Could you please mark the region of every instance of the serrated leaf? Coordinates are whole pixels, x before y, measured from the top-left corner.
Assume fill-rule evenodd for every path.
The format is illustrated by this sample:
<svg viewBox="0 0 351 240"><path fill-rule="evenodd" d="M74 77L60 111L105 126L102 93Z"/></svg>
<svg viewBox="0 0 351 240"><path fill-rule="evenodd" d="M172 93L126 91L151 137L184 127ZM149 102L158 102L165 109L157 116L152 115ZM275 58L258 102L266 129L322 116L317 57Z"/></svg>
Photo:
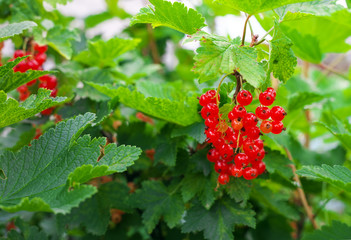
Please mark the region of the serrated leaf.
<svg viewBox="0 0 351 240"><path fill-rule="evenodd" d="M176 193L172 193L162 182L156 181L144 181L142 184L142 188L137 190L133 196L132 194L132 202L135 207L145 210L142 215L143 222L146 226L149 233L153 230L160 219L162 217L169 227L172 228L176 226L180 221L185 210L183 202L180 195Z"/></svg>
<svg viewBox="0 0 351 240"><path fill-rule="evenodd" d="M225 187L225 189L229 196L237 202L242 202L246 203L246 202L249 198L252 187L252 185L251 181L246 180L242 178L234 178L236 179L231 179L231 180Z"/></svg>
<svg viewBox="0 0 351 240"><path fill-rule="evenodd" d="M112 98L118 97L118 101L129 107L136 109L154 117L155 117L174 123L184 126L187 126L199 121L201 120L197 112L198 100L194 97L185 97L181 99L172 101L168 99L159 98L151 97L146 97L141 93L136 90L132 91L125 87L121 87L114 89L108 85L100 85L92 83L88 84L92 86L101 92Z"/></svg>
<svg viewBox="0 0 351 240"><path fill-rule="evenodd" d="M206 177L202 174L198 174L190 174L186 175L182 181L181 191L184 202L187 202L197 196L200 201L205 208L208 209L212 206L215 200L216 194L215 190L216 186L216 178L215 174L211 175L215 177Z"/></svg>
<svg viewBox="0 0 351 240"><path fill-rule="evenodd" d="M204 18L196 10L189 8L185 7L183 3L177 2L172 3L168 1L162 0L150 0L150 3L154 6L149 6L141 9L139 14L138 14L131 19L131 25L138 23L151 23L153 27L166 26L186 34L193 34L202 28L206 26Z"/></svg>
<svg viewBox="0 0 351 240"><path fill-rule="evenodd" d="M37 25L35 22L29 21L22 21L24 22L14 23L10 24L0 28L0 41L3 41L16 35L21 34L25 30L34 27L38 26Z"/></svg>
<svg viewBox="0 0 351 240"><path fill-rule="evenodd" d="M23 210L30 211L51 211L57 213L68 213L72 207L76 207L81 202L90 197L96 192L96 188L92 186L75 184L72 189L67 182L67 178L71 182L82 183L91 179L88 177L102 176L96 173L96 169L108 168L108 172L117 172L124 171L140 153L140 149L129 147L129 151L123 146L118 148L113 144L107 145L105 156L99 160L101 146L105 145L106 141L104 138L92 139L88 135L78 138L85 128L94 123L95 115L91 113L87 113L65 122L61 122L57 124L55 129L50 129L42 136L37 140L32 141L31 147L25 147L15 154L6 150L0 158L0 167L7 178L6 180L1 180L0 189L0 207L11 212ZM93 173L75 169L85 166L93 166ZM83 175L73 178L78 171Z"/></svg>
<svg viewBox="0 0 351 240"><path fill-rule="evenodd" d="M189 136L191 137L201 144L206 140L206 135L204 134L205 124L202 122L198 122L191 125L184 127L180 128L176 128L172 131L171 135L172 139L174 137L185 136Z"/></svg>
<svg viewBox="0 0 351 240"><path fill-rule="evenodd" d="M268 65L267 78L270 78L270 73L273 72L273 76L284 82L286 82L294 73L295 66L297 65L297 59L294 54L291 48L292 44L291 40L286 37L280 30L278 22L275 22L275 25L273 37L270 43L270 48Z"/></svg>
<svg viewBox="0 0 351 240"><path fill-rule="evenodd" d="M254 228L256 223L254 218L255 212L248 208L241 208L233 201L223 199L218 201L208 210L204 208L198 204L192 207L187 213L184 219L184 223L182 226L182 232L186 233L202 231L204 232L204 238L211 240L231 240L234 238L233 233L235 224L245 225Z"/></svg>
<svg viewBox="0 0 351 240"><path fill-rule="evenodd" d="M238 71L249 84L257 88L264 82L265 74L264 68L257 62L257 53L255 49L247 46L240 47L241 41L239 37L232 40L222 37L199 32L193 39L200 39L201 47L197 49L197 54L194 58L195 62L193 71L199 75L200 83L217 78L224 74L230 74L234 72L234 70Z"/></svg>
<svg viewBox="0 0 351 240"><path fill-rule="evenodd" d="M114 182L110 182L100 186L97 194L83 202L77 208L73 208L69 214L63 215L57 215L58 221L70 226L74 227L80 225L85 227L87 232L91 233L95 235L102 235L106 232L110 219L110 208L114 208L118 209L122 211L130 211L129 194L130 189L126 184Z"/></svg>
<svg viewBox="0 0 351 240"><path fill-rule="evenodd" d="M216 2L220 4L224 7L236 9L240 11L242 11L252 15L253 14L255 14L263 12L286 5L294 3L312 1L314 0L252 0L248 1L236 0L214 0L214 2Z"/></svg>
<svg viewBox="0 0 351 240"><path fill-rule="evenodd" d="M316 230L311 233L305 233L302 238L302 240L346 240L350 239L351 233L351 227L343 223L335 221L333 221L331 225L332 226L324 225L320 230Z"/></svg>
<svg viewBox="0 0 351 240"><path fill-rule="evenodd" d="M288 105L288 109L286 110L290 111L288 112L304 108L306 106L320 101L325 98L323 95L317 93L311 92L298 92L294 94L290 96L289 95Z"/></svg>
<svg viewBox="0 0 351 240"><path fill-rule="evenodd" d="M318 181L328 182L329 183L347 191L351 191L351 172L348 168L339 165L331 166L323 164L322 166L304 166L299 170L297 172L298 175L305 177L311 178Z"/></svg>
<svg viewBox="0 0 351 240"><path fill-rule="evenodd" d="M56 7L57 4L66 5L67 3L73 1L71 0L43 0L46 2L50 4L51 6Z"/></svg>
<svg viewBox="0 0 351 240"><path fill-rule="evenodd" d="M283 155L278 151L272 151L268 150L268 153L267 153L265 158L264 159L268 172L272 173L277 172L281 174L283 176L288 179L290 179L293 175L292 169L288 166L293 163L285 156Z"/></svg>
<svg viewBox="0 0 351 240"><path fill-rule="evenodd" d="M5 92L9 92L24 84L41 76L51 73L50 71L39 71L29 70L23 73L19 72L14 72L13 69L16 65L24 59L27 57L20 57L22 58L17 58L13 61L11 61L2 66L0 66L0 90L2 90Z"/></svg>
<svg viewBox="0 0 351 240"><path fill-rule="evenodd" d="M27 99L23 102L19 103L15 99L7 98L7 94L0 90L0 127L4 127L20 121L33 116L38 113L44 110L59 104L65 102L66 97L61 97L51 98L50 95L51 91L46 89L39 89L37 95L32 95Z"/></svg>
<svg viewBox="0 0 351 240"><path fill-rule="evenodd" d="M88 41L88 50L82 51L73 59L79 62L86 64L90 66L96 66L100 68L108 67L114 67L116 64L115 59L119 56L128 51L135 49L140 42L140 39L129 39L113 38L107 41L100 40L96 41Z"/></svg>

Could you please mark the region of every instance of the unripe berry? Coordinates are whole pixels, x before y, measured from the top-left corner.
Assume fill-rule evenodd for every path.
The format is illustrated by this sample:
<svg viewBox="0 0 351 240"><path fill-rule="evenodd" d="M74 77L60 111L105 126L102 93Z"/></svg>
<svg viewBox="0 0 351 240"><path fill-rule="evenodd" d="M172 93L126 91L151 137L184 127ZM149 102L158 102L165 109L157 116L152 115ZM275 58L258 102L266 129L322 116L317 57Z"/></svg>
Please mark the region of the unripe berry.
<svg viewBox="0 0 351 240"><path fill-rule="evenodd" d="M270 121L263 121L260 126L260 129L263 133L267 133L266 134L271 132L272 130L272 125Z"/></svg>
<svg viewBox="0 0 351 240"><path fill-rule="evenodd" d="M242 118L236 118L232 120L231 125L234 130L238 131L242 129L243 127L243 123Z"/></svg>

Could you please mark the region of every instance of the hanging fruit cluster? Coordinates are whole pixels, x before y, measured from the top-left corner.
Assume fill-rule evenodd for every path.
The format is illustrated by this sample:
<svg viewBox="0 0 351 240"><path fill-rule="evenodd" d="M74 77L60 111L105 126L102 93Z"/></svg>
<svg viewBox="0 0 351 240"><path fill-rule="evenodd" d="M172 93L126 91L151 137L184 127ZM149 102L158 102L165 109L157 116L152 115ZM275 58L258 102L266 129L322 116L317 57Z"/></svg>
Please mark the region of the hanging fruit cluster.
<svg viewBox="0 0 351 240"><path fill-rule="evenodd" d="M48 48L46 45L38 45L37 43L33 43L33 52L26 52L22 50L16 50L13 57L15 59L21 57L28 56L28 57L15 66L13 70L16 72L25 72L28 70L43 70L42 65L46 61L47 57L46 52ZM52 90L50 97L57 97L57 78L52 75L45 75L40 77L39 78L39 83L38 88L44 88ZM31 92L28 87L35 85L37 83L37 79L35 79L17 88L20 95L20 100L23 101L27 99L31 94ZM52 107L41 112L44 115L50 115L54 109Z"/></svg>
<svg viewBox="0 0 351 240"><path fill-rule="evenodd" d="M214 148L210 149L207 155L208 160L215 163L214 167L215 171L219 173L218 181L221 185L229 182L230 176L239 177L243 177L248 180L254 179L265 171L266 167L264 162L262 161L265 156L265 152L263 142L259 137L264 133L280 134L284 129L282 121L286 114L285 110L279 106L268 108L275 101L276 93L273 88L269 88L258 96L261 105L256 108L255 113L247 112L245 106L251 104L253 98L250 92L246 90L241 90L236 97L237 104L228 114L229 124L219 111L219 105L220 97L217 91L213 90L208 91L200 97L199 102L202 107L201 115L205 120L206 127L205 132L207 137L206 142L211 143Z"/></svg>

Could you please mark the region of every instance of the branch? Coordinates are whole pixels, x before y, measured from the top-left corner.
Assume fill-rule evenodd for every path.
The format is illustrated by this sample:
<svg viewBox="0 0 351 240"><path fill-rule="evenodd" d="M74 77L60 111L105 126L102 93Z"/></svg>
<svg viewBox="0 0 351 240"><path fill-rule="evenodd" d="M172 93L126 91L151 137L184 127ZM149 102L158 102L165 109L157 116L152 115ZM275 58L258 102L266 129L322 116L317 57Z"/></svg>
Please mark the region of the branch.
<svg viewBox="0 0 351 240"><path fill-rule="evenodd" d="M285 147L284 148L284 149L286 152L288 158L292 163L290 166L292 169L294 177L294 179L297 185L297 191L301 202L304 208L306 213L314 228L314 229L318 229L318 226L316 222L313 214L312 209L309 205L307 201L306 196L303 190L301 182L298 175L296 173L296 168L294 164L293 163L293 159L291 154L289 150Z"/></svg>
<svg viewBox="0 0 351 240"><path fill-rule="evenodd" d="M247 25L249 18L253 15L248 15L245 22L244 26L243 35L242 39L241 46L244 46L246 31Z"/></svg>
<svg viewBox="0 0 351 240"><path fill-rule="evenodd" d="M236 83L237 81L236 88L235 92L233 96L233 100L235 103L236 105L236 97L240 91L241 90L243 81L242 76L240 73L235 70L233 74L236 78Z"/></svg>

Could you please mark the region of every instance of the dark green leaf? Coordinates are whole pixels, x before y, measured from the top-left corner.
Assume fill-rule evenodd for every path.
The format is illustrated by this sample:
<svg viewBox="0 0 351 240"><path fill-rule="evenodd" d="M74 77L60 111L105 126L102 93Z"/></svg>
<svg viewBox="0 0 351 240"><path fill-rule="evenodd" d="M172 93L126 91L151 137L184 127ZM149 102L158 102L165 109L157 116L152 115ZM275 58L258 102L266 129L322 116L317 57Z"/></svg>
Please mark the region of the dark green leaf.
<svg viewBox="0 0 351 240"><path fill-rule="evenodd" d="M351 227L343 223L335 221L333 221L331 226L322 226L321 230L316 230L311 233L306 233L302 238L302 240L346 240L350 239L351 233Z"/></svg>

